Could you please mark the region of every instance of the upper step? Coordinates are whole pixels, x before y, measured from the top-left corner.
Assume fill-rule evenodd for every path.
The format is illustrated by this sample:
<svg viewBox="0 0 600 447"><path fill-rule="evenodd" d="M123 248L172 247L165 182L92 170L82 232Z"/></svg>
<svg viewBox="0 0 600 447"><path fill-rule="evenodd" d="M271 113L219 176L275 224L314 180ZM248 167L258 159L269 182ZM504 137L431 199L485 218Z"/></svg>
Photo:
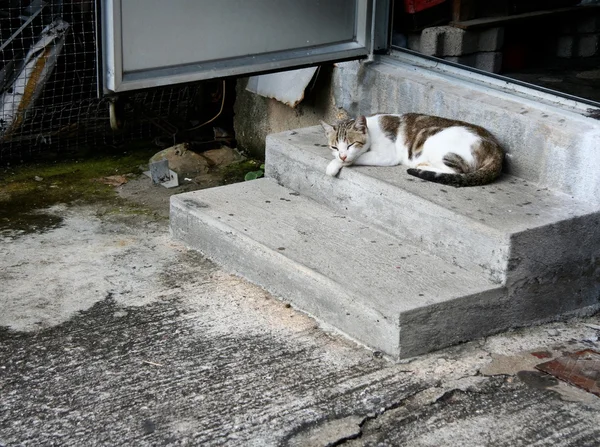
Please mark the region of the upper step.
<svg viewBox="0 0 600 447"><path fill-rule="evenodd" d="M412 356L460 341L474 338L506 327L505 320L497 314L498 308L506 305L503 290L481 275L462 269L426 252L418 245L402 240L332 210L279 185L269 178L255 181L177 195L171 198L171 226L174 236L236 273L243 276L356 339L397 358Z"/></svg>
<svg viewBox="0 0 600 447"><path fill-rule="evenodd" d="M423 243L428 250L448 261L469 269L477 266L495 282L506 282L509 271L534 276L539 265L545 268L573 260L592 257L598 248L600 215L600 207L590 203L578 201L564 194L551 191L519 178L506 175L494 183L486 186L470 188L455 188L418 179L407 174L405 167L344 167L337 179L325 175L326 166L332 157L321 127L316 126L269 135L266 148L266 175L275 179L281 184L329 206L405 239Z"/></svg>

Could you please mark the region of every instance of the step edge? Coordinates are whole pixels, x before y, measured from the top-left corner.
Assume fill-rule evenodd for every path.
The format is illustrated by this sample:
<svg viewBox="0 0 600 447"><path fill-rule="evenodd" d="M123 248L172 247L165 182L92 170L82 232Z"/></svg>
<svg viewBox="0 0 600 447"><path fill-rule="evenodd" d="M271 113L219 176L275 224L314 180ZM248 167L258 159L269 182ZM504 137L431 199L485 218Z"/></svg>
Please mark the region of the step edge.
<svg viewBox="0 0 600 447"><path fill-rule="evenodd" d="M232 234L235 238L243 240L248 247L257 248L251 252L257 254L262 251L265 255L279 260L278 265L287 265L296 274L300 273L304 277L314 278L316 284L323 289L334 290L341 296L346 296L352 305L353 309L366 315L375 315L382 321L387 321L388 328L399 333L399 318L400 312L395 312L391 320L376 309L367 305L366 301L358 299L337 282L322 274L314 271L302 264L256 241L252 238L225 224L216 219L192 211L191 214L203 225L211 227L220 234ZM170 226L170 231L173 238L181 242L188 248L201 253L205 257L214 262L226 271L236 276L243 278L260 287L281 301L288 301L283 292L276 287L266 285L265 282L256 278L252 278L238 270L237 266L233 267L220 257L192 244L190 241L185 240L185 236L180 234ZM295 307L319 322L335 328L362 345L384 350L388 355L397 356L398 340L396 336L396 347L391 351L378 346L374 346L354 335L346 332L345 328L336 326L323 318L317 316L309 310L303 308L302 303L290 301ZM173 196L171 203L172 209L176 208L180 211L188 213L190 209Z"/></svg>
<svg viewBox="0 0 600 447"><path fill-rule="evenodd" d="M339 282L322 273L316 271L302 263L289 257L284 253L276 250L265 245L248 235L218 219L212 217L202 213L201 210L193 206L185 206L186 195L194 196L195 192L191 192L171 196L171 206L176 206L180 209L188 210L194 215L206 223L211 223L216 224L214 226L225 232L234 232L242 239L260 247L265 247L265 249L274 254L281 259L286 259L299 266L308 273L313 273L335 285L342 290L346 291L345 287ZM449 297L446 301L451 301L457 299L473 294L482 293L498 286L498 283L491 280L485 275L480 272L462 268L465 272L473 277L472 279L478 278L482 283L476 290L468 292L468 295L460 295ZM403 241L396 236L383 231L372 224L363 222L363 224L368 226L379 232L398 241ZM272 179L268 178L254 180L257 182L269 182L279 187L288 191L294 191L286 187L278 184ZM317 207L324 208L331 211L328 207L315 201L309 197L302 196L302 198ZM447 265L448 268L453 267L451 263L435 255L428 252L431 256L436 257L439 261ZM413 241L406 241L406 244L418 249L418 247ZM348 295L356 297L357 292L347 291ZM395 310L398 314L411 310ZM219 188L226 188L233 185L226 185ZM426 306L420 306L413 309L419 309ZM435 303L429 305L436 305L441 303Z"/></svg>

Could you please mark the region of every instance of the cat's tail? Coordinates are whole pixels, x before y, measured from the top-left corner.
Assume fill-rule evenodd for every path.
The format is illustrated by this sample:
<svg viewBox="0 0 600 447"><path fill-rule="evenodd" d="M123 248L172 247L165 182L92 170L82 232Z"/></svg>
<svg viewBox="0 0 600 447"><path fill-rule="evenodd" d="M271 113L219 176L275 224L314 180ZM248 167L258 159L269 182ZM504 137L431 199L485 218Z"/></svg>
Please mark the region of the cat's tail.
<svg viewBox="0 0 600 447"><path fill-rule="evenodd" d="M456 187L464 187L484 185L493 181L500 175L502 168L503 154L497 154L499 155L489 160L477 170L465 173L441 173L423 169L409 168L406 173L425 180L437 183L444 184Z"/></svg>

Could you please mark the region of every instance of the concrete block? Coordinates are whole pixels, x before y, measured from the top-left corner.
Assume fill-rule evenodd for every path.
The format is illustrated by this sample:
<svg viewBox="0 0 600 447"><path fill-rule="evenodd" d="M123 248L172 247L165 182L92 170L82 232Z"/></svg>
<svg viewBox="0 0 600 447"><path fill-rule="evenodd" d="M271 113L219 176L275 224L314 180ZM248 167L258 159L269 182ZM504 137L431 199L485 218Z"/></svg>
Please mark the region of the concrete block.
<svg viewBox="0 0 600 447"><path fill-rule="evenodd" d="M443 47L443 34L442 27L430 27L432 28L427 28L422 31L420 42L420 50L423 54L431 56L436 56L441 55Z"/></svg>
<svg viewBox="0 0 600 447"><path fill-rule="evenodd" d="M478 51L478 40L479 34L452 27L440 27L445 29L442 35L442 52L438 55L445 56L455 56L469 54Z"/></svg>
<svg viewBox="0 0 600 447"><path fill-rule="evenodd" d="M582 34L580 35L567 35L559 37L557 45L557 56L562 58L583 57L591 57L597 55L600 45L600 34Z"/></svg>
<svg viewBox="0 0 600 447"><path fill-rule="evenodd" d="M480 52L494 52L502 49L504 41L504 28L500 27L495 28L491 28L483 31L479 33L478 46L477 50Z"/></svg>
<svg viewBox="0 0 600 447"><path fill-rule="evenodd" d="M481 32L471 31L467 31L450 26L430 27L422 31L421 38L421 52L431 56L461 56L479 52L487 52L496 51L502 48L504 36L504 28L498 28L489 29Z"/></svg>
<svg viewBox="0 0 600 447"><path fill-rule="evenodd" d="M585 35L579 36L577 44L577 57L590 57L594 56L598 54L599 45L600 41L600 34L589 34Z"/></svg>
<svg viewBox="0 0 600 447"><path fill-rule="evenodd" d="M572 58L575 51L575 43L576 43L574 35L565 35L559 37L557 43L557 48L556 53L557 57L564 58Z"/></svg>
<svg viewBox="0 0 600 447"><path fill-rule="evenodd" d="M494 73L499 73L502 67L502 52L480 52L475 55L475 67L481 70Z"/></svg>

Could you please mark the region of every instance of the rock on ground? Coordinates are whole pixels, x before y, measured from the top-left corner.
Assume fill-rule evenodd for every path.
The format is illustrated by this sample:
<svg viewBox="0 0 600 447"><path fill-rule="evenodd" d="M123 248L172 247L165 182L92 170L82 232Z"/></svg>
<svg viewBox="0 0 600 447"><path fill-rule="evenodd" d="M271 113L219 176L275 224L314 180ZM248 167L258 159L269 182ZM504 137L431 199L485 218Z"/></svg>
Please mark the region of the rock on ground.
<svg viewBox="0 0 600 447"><path fill-rule="evenodd" d="M157 153L150 159L150 163L166 159L169 164L169 168L175 172L181 177L186 177L197 178L208 173L211 168L220 169L245 159L235 150L225 146L219 149L208 150L202 153L197 153L189 149L187 143L182 143L163 150Z"/></svg>

